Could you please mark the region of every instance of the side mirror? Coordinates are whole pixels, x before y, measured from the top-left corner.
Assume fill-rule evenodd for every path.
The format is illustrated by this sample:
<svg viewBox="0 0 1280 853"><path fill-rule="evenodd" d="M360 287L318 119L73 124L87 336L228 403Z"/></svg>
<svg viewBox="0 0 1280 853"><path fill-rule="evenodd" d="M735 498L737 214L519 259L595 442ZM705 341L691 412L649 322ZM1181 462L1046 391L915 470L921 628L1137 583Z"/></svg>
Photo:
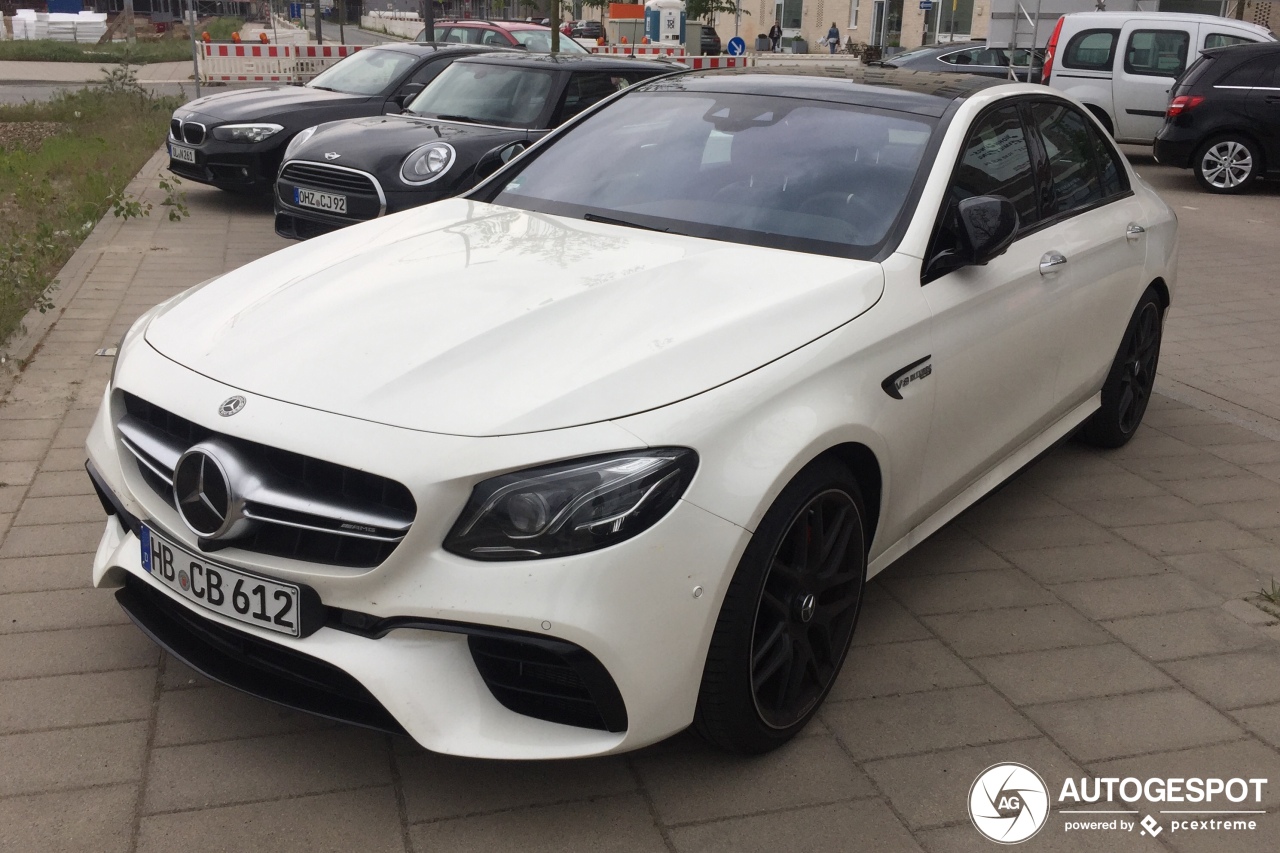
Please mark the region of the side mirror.
<svg viewBox="0 0 1280 853"><path fill-rule="evenodd" d="M412 100L423 91L426 85L419 83L408 83L395 95L390 99L389 103L394 104L401 109L405 109Z"/></svg>
<svg viewBox="0 0 1280 853"><path fill-rule="evenodd" d="M1001 196L977 196L959 202L957 210L969 251L966 260L967 264L984 265L1005 252L1016 237L1019 221L1016 209L1010 200Z"/></svg>
<svg viewBox="0 0 1280 853"><path fill-rule="evenodd" d="M528 147L528 142L518 141L489 151L481 158L476 167L476 180L481 180L491 175L504 165L520 154Z"/></svg>

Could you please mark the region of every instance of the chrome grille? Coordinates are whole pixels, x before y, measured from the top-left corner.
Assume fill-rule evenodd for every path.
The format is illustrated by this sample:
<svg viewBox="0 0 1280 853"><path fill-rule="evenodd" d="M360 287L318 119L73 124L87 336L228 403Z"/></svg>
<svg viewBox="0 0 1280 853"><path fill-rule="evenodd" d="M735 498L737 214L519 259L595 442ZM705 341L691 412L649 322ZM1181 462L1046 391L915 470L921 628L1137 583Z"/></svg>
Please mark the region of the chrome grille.
<svg viewBox="0 0 1280 853"><path fill-rule="evenodd" d="M281 172L280 180L326 190L340 190L346 192L379 197L379 192L373 180L363 173L334 168L321 164L296 161L287 164Z"/></svg>
<svg viewBox="0 0 1280 853"><path fill-rule="evenodd" d="M255 521L247 533L231 541L201 541L206 550L230 547L324 564L366 568L383 563L408 532L417 507L406 486L388 478L322 460L217 433L125 392L124 399L126 412L117 425L122 445L135 457L144 480L164 500L173 506L173 471L183 453L195 444L216 438L233 447L253 472L253 482L244 491L245 517Z"/></svg>

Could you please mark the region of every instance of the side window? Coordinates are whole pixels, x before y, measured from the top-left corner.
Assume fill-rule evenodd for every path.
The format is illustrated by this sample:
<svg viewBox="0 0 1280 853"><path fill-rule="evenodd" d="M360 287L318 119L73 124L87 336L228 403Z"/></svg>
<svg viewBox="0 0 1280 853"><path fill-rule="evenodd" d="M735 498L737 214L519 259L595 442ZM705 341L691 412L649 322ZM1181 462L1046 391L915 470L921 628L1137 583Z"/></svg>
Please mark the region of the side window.
<svg viewBox="0 0 1280 853"><path fill-rule="evenodd" d="M434 28L434 41L438 42L442 42L446 41L450 30L451 29L447 27L438 26Z"/></svg>
<svg viewBox="0 0 1280 853"><path fill-rule="evenodd" d="M1071 38L1063 52L1061 63L1064 67L1086 70L1111 71L1120 30L1100 29L1082 31Z"/></svg>
<svg viewBox="0 0 1280 853"><path fill-rule="evenodd" d="M1227 73L1216 83L1215 87L1249 88L1260 85L1265 86L1271 78L1271 71L1276 62L1270 57L1262 57L1244 63Z"/></svg>
<svg viewBox="0 0 1280 853"><path fill-rule="evenodd" d="M425 64L414 72L405 82L405 84L421 84L424 86L434 79L441 71L449 65L449 61L430 61Z"/></svg>
<svg viewBox="0 0 1280 853"><path fill-rule="evenodd" d="M1039 219L1035 182L1025 130L1017 106L1009 105L984 114L974 124L949 185L942 212L928 255L927 267L938 259L964 252L966 245L958 212L958 204L967 198L986 195L1001 195L1012 201L1018 211L1020 230L1026 230ZM939 274L933 272L925 277L925 284Z"/></svg>
<svg viewBox="0 0 1280 853"><path fill-rule="evenodd" d="M1125 53L1124 70L1132 74L1177 77L1185 70L1190 42L1190 33L1180 30L1136 30L1131 34Z"/></svg>
<svg viewBox="0 0 1280 853"><path fill-rule="evenodd" d="M1043 210L1046 218L1099 203L1106 198L1099 169L1096 145L1087 119L1077 111L1062 103L1034 103L1031 108L1034 122L1043 144L1049 170L1049 185L1043 189Z"/></svg>
<svg viewBox="0 0 1280 853"><path fill-rule="evenodd" d="M506 36L496 29L487 29L483 31L480 44L506 47L510 46L510 42Z"/></svg>
<svg viewBox="0 0 1280 853"><path fill-rule="evenodd" d="M1241 44L1253 43L1255 41L1245 37L1220 33L1212 33L1206 36L1205 45L1206 49L1219 47L1223 47Z"/></svg>
<svg viewBox="0 0 1280 853"><path fill-rule="evenodd" d="M980 118L972 130L949 190L950 202L955 203L969 197L985 195L1001 195L1011 200L1017 209L1021 225L1027 227L1039 218L1036 197L1036 189L1025 131L1016 106L1010 105L991 112Z"/></svg>
<svg viewBox="0 0 1280 853"><path fill-rule="evenodd" d="M566 89L563 101L553 124L558 125L569 119L611 95L630 85L626 77L609 73L589 73L579 72L572 75Z"/></svg>

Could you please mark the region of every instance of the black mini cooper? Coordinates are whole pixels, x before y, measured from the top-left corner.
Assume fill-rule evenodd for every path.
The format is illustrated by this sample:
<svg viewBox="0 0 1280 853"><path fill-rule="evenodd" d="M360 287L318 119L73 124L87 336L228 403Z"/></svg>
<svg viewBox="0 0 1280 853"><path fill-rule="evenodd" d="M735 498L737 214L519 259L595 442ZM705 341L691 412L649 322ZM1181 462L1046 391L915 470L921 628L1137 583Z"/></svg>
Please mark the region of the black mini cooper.
<svg viewBox="0 0 1280 853"><path fill-rule="evenodd" d="M456 195L470 188L558 125L633 83L682 70L682 66L664 62L609 57L492 53L459 60L436 77L402 114L335 122L302 132L289 147L276 184L276 230L282 237L304 239L352 224Z"/></svg>

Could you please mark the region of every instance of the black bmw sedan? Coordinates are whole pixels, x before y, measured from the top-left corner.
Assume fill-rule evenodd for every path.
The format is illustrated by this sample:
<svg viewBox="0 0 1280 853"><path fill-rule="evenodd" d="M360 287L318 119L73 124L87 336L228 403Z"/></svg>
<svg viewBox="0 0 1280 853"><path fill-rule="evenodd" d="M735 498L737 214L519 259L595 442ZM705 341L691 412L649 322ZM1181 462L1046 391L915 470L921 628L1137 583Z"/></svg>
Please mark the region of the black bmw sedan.
<svg viewBox="0 0 1280 853"><path fill-rule="evenodd" d="M288 238L302 239L455 195L468 189L557 126L613 94L639 81L683 70L681 65L623 57L495 53L458 60L433 80L401 114L334 122L300 134L288 148L276 186L276 233Z"/></svg>
<svg viewBox="0 0 1280 853"><path fill-rule="evenodd" d="M270 194L286 147L299 132L323 122L397 112L456 58L494 50L486 46L395 44L362 49L324 71L304 87L286 85L221 92L195 99L176 110L171 119L168 147L170 170L183 178L236 192Z"/></svg>

